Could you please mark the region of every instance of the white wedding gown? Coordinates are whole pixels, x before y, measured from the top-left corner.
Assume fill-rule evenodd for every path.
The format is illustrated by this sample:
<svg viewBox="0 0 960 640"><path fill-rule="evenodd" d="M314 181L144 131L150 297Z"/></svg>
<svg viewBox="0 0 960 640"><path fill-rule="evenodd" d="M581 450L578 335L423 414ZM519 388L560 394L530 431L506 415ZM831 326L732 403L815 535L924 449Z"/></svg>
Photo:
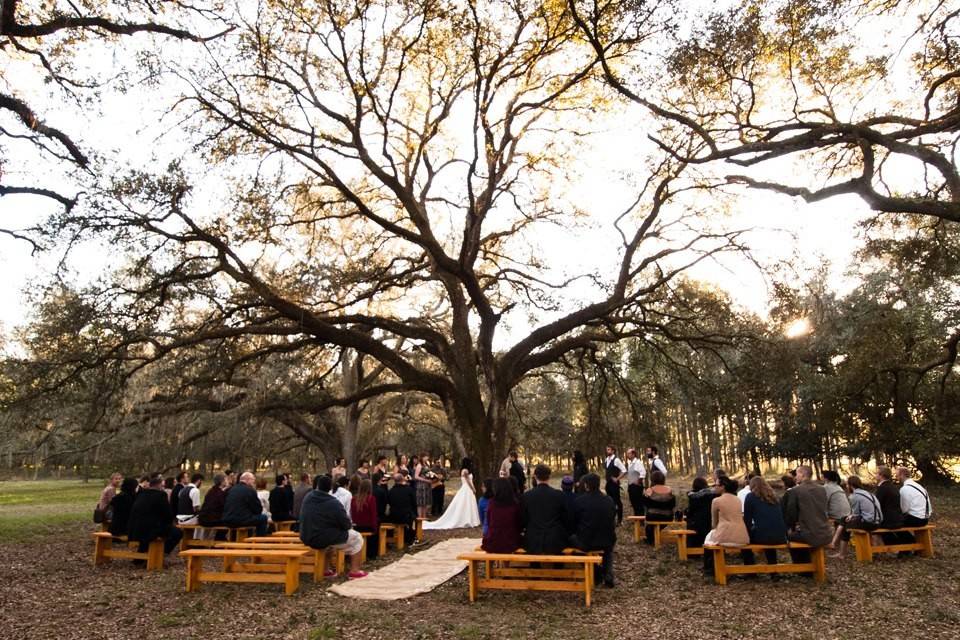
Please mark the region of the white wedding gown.
<svg viewBox="0 0 960 640"><path fill-rule="evenodd" d="M473 488L473 476L464 469L461 474L461 486L444 513L436 520L423 523L423 529L428 530L464 528L476 527L480 525L480 521L477 500Z"/></svg>

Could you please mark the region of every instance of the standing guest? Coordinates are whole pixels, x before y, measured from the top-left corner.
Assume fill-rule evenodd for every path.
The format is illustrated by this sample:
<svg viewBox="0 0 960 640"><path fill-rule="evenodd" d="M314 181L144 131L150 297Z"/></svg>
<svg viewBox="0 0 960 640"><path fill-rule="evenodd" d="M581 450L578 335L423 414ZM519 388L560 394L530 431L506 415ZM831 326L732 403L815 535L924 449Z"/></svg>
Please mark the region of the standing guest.
<svg viewBox="0 0 960 640"><path fill-rule="evenodd" d="M109 504L111 515L109 531L113 536L123 536L128 535L129 518L139 487L138 482L136 478L127 478L122 480L120 487L120 491L112 498Z"/></svg>
<svg viewBox="0 0 960 640"><path fill-rule="evenodd" d="M367 557L374 560L378 555L379 535L378 503L373 493L373 486L370 479L361 479L356 495L351 502L350 518L356 530L362 533L371 533L367 542Z"/></svg>
<svg viewBox="0 0 960 640"><path fill-rule="evenodd" d="M212 527L221 525L226 498L226 491L223 489L226 482L226 476L222 473L216 473L213 477L213 486L209 489L204 497L198 516L198 523L204 526Z"/></svg>
<svg viewBox="0 0 960 640"><path fill-rule="evenodd" d="M659 471L663 474L664 480L667 476L667 469L664 462L662 460L659 455L658 448L655 446L650 446L648 457L650 460L651 468L651 472L655 471Z"/></svg>
<svg viewBox="0 0 960 640"><path fill-rule="evenodd" d="M615 586L613 567L613 550L616 542L615 521L617 511L614 502L609 495L605 496L600 493L600 479L598 475L590 473L582 478L584 492L575 499L573 517L575 532L570 541L572 546L583 551L603 551L602 564L597 568L598 578L602 579L604 586L611 588Z"/></svg>
<svg viewBox="0 0 960 640"><path fill-rule="evenodd" d="M481 548L485 551L491 553L514 553L521 546L522 536L522 510L513 485L509 478L499 478L491 481L491 488L492 496L489 500L486 509L486 523Z"/></svg>
<svg viewBox="0 0 960 640"><path fill-rule="evenodd" d="M626 468L622 461L617 457L614 445L606 445L606 457L604 463L606 480L605 489L606 494L612 499L616 508L617 524L622 524L623 514L623 507L621 493L620 481L626 473Z"/></svg>
<svg viewBox="0 0 960 640"><path fill-rule="evenodd" d="M338 476L333 482L335 488L331 494L341 503L344 508L345 512L349 515L351 511L351 506L353 495L348 488L350 480L347 476Z"/></svg>
<svg viewBox="0 0 960 640"><path fill-rule="evenodd" d="M631 448L626 451L626 466L628 498L630 502L634 516L642 516L644 513L643 502L643 493L646 474L646 469L644 464L637 454L636 449Z"/></svg>
<svg viewBox="0 0 960 640"><path fill-rule="evenodd" d="M378 521L382 522L386 521L388 501L388 483L391 476L387 474L381 474L377 483L373 485L372 492L376 500L377 504Z"/></svg>
<svg viewBox="0 0 960 640"><path fill-rule="evenodd" d="M294 492L292 512L291 512L294 519L298 520L301 506L304 499L312 489L311 482L311 475L305 472L301 473L300 480Z"/></svg>
<svg viewBox="0 0 960 640"><path fill-rule="evenodd" d="M898 529L905 525L901 508L900 488L893 482L892 470L888 466L882 465L877 467L877 475L879 482L875 492L883 514L881 528L890 529ZM909 532L896 531L879 534L885 544L907 544L915 542L913 534ZM909 555L908 552L901 552L897 555Z"/></svg>
<svg viewBox="0 0 960 640"><path fill-rule="evenodd" d="M408 458L405 454L401 454L397 459L393 470L393 474L401 472L408 469L409 462Z"/></svg>
<svg viewBox="0 0 960 640"><path fill-rule="evenodd" d="M139 542L138 551L142 553L147 551L150 543L159 538L164 539L164 553L169 554L178 544L182 536L181 531L173 525L173 515L168 497L162 488L163 476L158 473L151 476L147 489L138 492L131 509L128 524L128 540Z"/></svg>
<svg viewBox="0 0 960 640"><path fill-rule="evenodd" d="M331 481L335 484L338 478L347 475L347 470L345 464L345 458L341 457L336 457L334 463L334 467L330 471Z"/></svg>
<svg viewBox="0 0 960 640"><path fill-rule="evenodd" d="M163 485L163 489L168 499L171 504L171 511L173 514L175 504L173 501L173 493L176 483L176 478L172 477L168 477L164 479ZM149 480L148 478L147 486L149 486Z"/></svg>
<svg viewBox="0 0 960 640"><path fill-rule="evenodd" d="M233 527L252 526L256 527L256 536L263 536L267 534L268 515L264 511L263 505L257 494L255 487L257 483L256 475L249 471L241 474L238 483L227 491L222 521L225 526Z"/></svg>
<svg viewBox="0 0 960 640"><path fill-rule="evenodd" d="M181 489L176 505L176 512L177 520L182 524L196 524L198 515L201 508L200 487L204 479L203 474L198 473L194 473L191 477L189 482Z"/></svg>
<svg viewBox="0 0 960 640"><path fill-rule="evenodd" d="M117 494L118 489L120 489L124 477L119 472L115 472L111 476L107 484L102 491L95 509L95 522L99 523L110 520L107 516L109 507L112 500Z"/></svg>
<svg viewBox="0 0 960 640"><path fill-rule="evenodd" d="M351 569L347 577L353 579L362 578L368 575L361 570L361 553L363 546L363 538L360 533L352 529L350 518L340 502L330 494L331 485L330 478L326 476L320 476L317 480L317 489L308 495L301 506L299 525L301 541L310 548L325 550L329 553L341 549L350 557ZM329 569L324 574L328 577L335 575L336 571ZM332 558L327 562L330 567Z"/></svg>
<svg viewBox="0 0 960 640"><path fill-rule="evenodd" d="M410 460L405 469L407 471L406 475L407 475L408 482L411 482L416 468L420 463L419 456L413 455ZM411 485L411 489L415 491L415 486Z"/></svg>
<svg viewBox="0 0 960 640"><path fill-rule="evenodd" d="M671 488L665 484L665 475L658 470L651 472L651 486L644 491L644 506L646 514L645 526L646 540L648 544L654 544L654 527L660 525L650 525L651 522L672 522L674 518L674 510L676 506L676 498Z"/></svg>
<svg viewBox="0 0 960 640"><path fill-rule="evenodd" d="M847 480L847 487L849 492L850 515L844 518L836 529L830 548L838 547L838 552L830 556L838 559L844 557L850 537L849 530L854 529L859 529L871 531L879 527L883 517L879 502L874 495L863 489L861 479L857 476L850 476Z"/></svg>
<svg viewBox="0 0 960 640"><path fill-rule="evenodd" d="M784 517L788 530L789 541L803 542L813 547L822 547L831 544L834 532L827 518L827 497L824 488L812 480L812 469L804 465L796 468L797 485L787 492ZM795 563L810 563L810 551L805 549L791 549L791 556Z"/></svg>
<svg viewBox="0 0 960 640"><path fill-rule="evenodd" d="M370 466L369 460L365 459L361 459L358 463L357 469L354 475L358 477L361 480L366 479L370 479L371 475Z"/></svg>
<svg viewBox="0 0 960 640"><path fill-rule="evenodd" d="M272 519L272 514L270 513L269 492L267 489L267 482L266 478L257 478L255 483L256 493L262 508L262 512L267 516L268 520Z"/></svg>
<svg viewBox="0 0 960 640"><path fill-rule="evenodd" d="M559 554L565 547L572 517L567 509L567 502L562 492L549 486L550 468L542 464L538 464L534 471L536 486L523 494L521 499L522 521L524 529L523 548L530 554Z"/></svg>
<svg viewBox="0 0 960 640"><path fill-rule="evenodd" d="M432 502L431 487L432 480L428 474L430 470L429 458L426 454L422 454L419 459L418 463L415 467L413 477L416 499L418 517L422 518L426 518Z"/></svg>
<svg viewBox="0 0 960 640"><path fill-rule="evenodd" d="M371 474L371 480L374 487L375 487L380 483L380 479L385 475L388 475L390 472L388 468L388 460L386 456L381 455L377 457L376 462Z"/></svg>
<svg viewBox="0 0 960 640"><path fill-rule="evenodd" d="M581 491L580 481L585 474L589 473L589 472L584 454L579 450L575 450L573 454L573 467L572 467L575 491Z"/></svg>
<svg viewBox="0 0 960 640"><path fill-rule="evenodd" d="M787 531L780 503L771 487L762 477L754 476L750 481L749 487L750 493L746 496L743 507L743 519L749 535L750 544L771 545L785 544ZM767 564L777 564L777 553L775 549L764 549ZM747 549L741 552L745 564L755 564L753 550ZM777 575L773 573L773 579L778 579Z"/></svg>
<svg viewBox="0 0 960 640"><path fill-rule="evenodd" d="M482 527L482 535L486 535L488 528L486 517L486 511L489 503L493 496L493 490L494 480L491 478L486 478L483 482L483 492L478 501L478 512Z"/></svg>
<svg viewBox="0 0 960 640"><path fill-rule="evenodd" d="M179 495L182 489L188 484L189 476L188 471L180 471L175 478L175 483L171 489L171 492L169 496L172 509L176 510L179 504Z"/></svg>
<svg viewBox="0 0 960 640"><path fill-rule="evenodd" d="M743 485L741 489L737 492L737 496L741 503L742 511L745 506L745 501L747 497L751 492L750 482L754 476L754 474L748 471L745 475Z"/></svg>
<svg viewBox="0 0 960 640"><path fill-rule="evenodd" d="M289 477L285 474L280 473L276 477L276 485L270 492L268 496L269 509L273 522L281 522L293 520L293 500L287 488L289 487Z"/></svg>
<svg viewBox="0 0 960 640"><path fill-rule="evenodd" d="M394 486L388 491L388 509L387 522L404 525L404 535L406 544L411 545L415 539L414 523L416 518L417 508L416 496L414 490L409 486L407 476L401 473L394 474Z"/></svg>
<svg viewBox="0 0 960 640"><path fill-rule="evenodd" d="M442 514L444 509L445 485L446 474L444 468L440 465L439 462L430 467L434 477L431 483L431 515L438 518Z"/></svg>
<svg viewBox="0 0 960 640"><path fill-rule="evenodd" d="M695 534L689 535L687 543L689 547L702 547L704 540L712 527L711 503L717 497L717 493L709 485L706 479L702 477L697 477L693 480L691 491L687 493L688 506L685 513L688 529L695 531Z"/></svg>
<svg viewBox="0 0 960 640"><path fill-rule="evenodd" d="M900 493L900 506L903 517L903 525L908 527L923 526L927 525L932 514L931 502L927 490L910 477L910 471L906 468L901 466L896 469L896 477L901 484Z"/></svg>
<svg viewBox="0 0 960 640"><path fill-rule="evenodd" d="M527 478L523 466L519 463L518 456L516 451L512 451L509 457L511 461L509 472L509 476L515 478L519 487L521 493L525 490Z"/></svg>
<svg viewBox="0 0 960 640"><path fill-rule="evenodd" d="M566 475L561 479L561 490L567 501L567 505L568 513L570 513L572 518L574 503L577 495L574 490L575 484L572 476Z"/></svg>
<svg viewBox="0 0 960 640"><path fill-rule="evenodd" d="M737 496L738 485L737 480L724 476L720 478L718 496L711 502L711 530L704 541L704 545L742 546L750 543L749 535L745 524L740 502ZM703 569L705 576L712 577L714 573L713 553L705 551Z"/></svg>

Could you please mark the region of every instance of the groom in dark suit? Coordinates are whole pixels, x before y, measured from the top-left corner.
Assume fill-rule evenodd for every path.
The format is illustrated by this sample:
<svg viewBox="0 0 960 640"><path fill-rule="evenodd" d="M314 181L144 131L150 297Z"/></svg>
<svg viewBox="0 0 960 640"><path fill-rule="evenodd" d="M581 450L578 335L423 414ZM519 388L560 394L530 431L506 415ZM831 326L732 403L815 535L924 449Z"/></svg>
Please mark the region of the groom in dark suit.
<svg viewBox="0 0 960 640"><path fill-rule="evenodd" d="M524 530L523 547L529 554L559 554L565 548L571 521L566 499L562 492L549 486L551 470L543 464L538 464L534 471L536 486L523 494L521 501L522 515L522 522Z"/></svg>
<svg viewBox="0 0 960 640"><path fill-rule="evenodd" d="M525 490L526 478L523 467L519 462L517 454L515 451L511 451L509 455L510 463L509 475L516 478L518 483L519 489L522 493Z"/></svg>

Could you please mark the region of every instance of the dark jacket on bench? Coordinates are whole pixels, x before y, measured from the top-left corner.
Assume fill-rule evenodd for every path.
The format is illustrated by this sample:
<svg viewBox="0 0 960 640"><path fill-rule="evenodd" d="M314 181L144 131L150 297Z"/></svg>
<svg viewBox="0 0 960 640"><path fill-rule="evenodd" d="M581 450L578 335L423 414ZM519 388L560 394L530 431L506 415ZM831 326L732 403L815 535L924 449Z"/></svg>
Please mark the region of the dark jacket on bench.
<svg viewBox="0 0 960 640"><path fill-rule="evenodd" d="M575 538L577 546L585 551L598 550L605 550L613 547L616 542L616 509L612 499L598 491L589 491L580 495L574 500L573 513L573 520L575 524Z"/></svg>
<svg viewBox="0 0 960 640"><path fill-rule="evenodd" d="M552 488L545 484L540 484L524 493L521 500L524 530L523 547L529 554L559 554L566 547L571 521L566 499L561 491Z"/></svg>
<svg viewBox="0 0 960 640"><path fill-rule="evenodd" d="M305 497L300 510L300 538L303 543L315 549L321 549L346 542L348 537L348 532L351 528L351 522L342 504L338 499L327 493L314 490Z"/></svg>
<svg viewBox="0 0 960 640"><path fill-rule="evenodd" d="M269 495L269 499L271 518L274 522L292 520L293 502L292 496L285 486L278 486L273 487Z"/></svg>
<svg viewBox="0 0 960 640"><path fill-rule="evenodd" d="M882 516L881 528L898 528L903 526L903 517L900 504L900 491L898 486L891 481L885 481L877 486L876 493L876 497L880 505Z"/></svg>
<svg viewBox="0 0 960 640"><path fill-rule="evenodd" d="M772 504L764 501L752 492L747 494L743 509L743 518L752 544L784 544L786 540L786 527L783 516L783 511L779 501Z"/></svg>
<svg viewBox="0 0 960 640"><path fill-rule="evenodd" d="M112 517L110 522L109 531L113 536L122 536L128 534L129 518L136 498L136 494L121 492L113 497L110 502L110 506L112 511Z"/></svg>
<svg viewBox="0 0 960 640"><path fill-rule="evenodd" d="M227 494L221 487L213 486L207 493L204 498L198 517L198 522L203 525L212 526L220 525L222 520Z"/></svg>
<svg viewBox="0 0 960 640"><path fill-rule="evenodd" d="M828 545L831 541L833 536L833 529L827 517L827 497L825 489L821 485L806 480L787 492L784 517L785 523L790 530L789 540L804 542L814 547L820 547Z"/></svg>
<svg viewBox="0 0 960 640"><path fill-rule="evenodd" d="M416 494L411 486L398 484L390 489L387 496L389 511L386 521L391 523L402 524L409 526L414 523L417 513Z"/></svg>
<svg viewBox="0 0 960 640"><path fill-rule="evenodd" d="M263 511L261 503L254 489L243 483L237 483L227 492L222 519L223 524L229 526L240 526L252 524Z"/></svg>
<svg viewBox="0 0 960 640"><path fill-rule="evenodd" d="M150 542L158 538L166 538L172 526L173 515L169 500L164 490L147 488L138 492L131 508L128 524L128 538L135 541Z"/></svg>

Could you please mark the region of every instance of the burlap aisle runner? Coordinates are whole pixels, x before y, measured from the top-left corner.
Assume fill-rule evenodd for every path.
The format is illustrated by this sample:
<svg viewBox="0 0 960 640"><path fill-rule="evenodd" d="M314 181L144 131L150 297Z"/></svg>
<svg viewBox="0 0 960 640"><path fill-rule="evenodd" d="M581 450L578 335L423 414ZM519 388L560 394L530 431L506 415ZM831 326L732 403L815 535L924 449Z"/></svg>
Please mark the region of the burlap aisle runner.
<svg viewBox="0 0 960 640"><path fill-rule="evenodd" d="M457 556L463 553L472 551L482 543L480 538L457 538L443 541L421 552L413 554L406 554L399 560L387 566L372 572L365 578L347 581L332 587L328 590L344 597L375 600L392 600L408 598L421 593L426 593L463 571L468 566L466 561L457 560Z"/></svg>

